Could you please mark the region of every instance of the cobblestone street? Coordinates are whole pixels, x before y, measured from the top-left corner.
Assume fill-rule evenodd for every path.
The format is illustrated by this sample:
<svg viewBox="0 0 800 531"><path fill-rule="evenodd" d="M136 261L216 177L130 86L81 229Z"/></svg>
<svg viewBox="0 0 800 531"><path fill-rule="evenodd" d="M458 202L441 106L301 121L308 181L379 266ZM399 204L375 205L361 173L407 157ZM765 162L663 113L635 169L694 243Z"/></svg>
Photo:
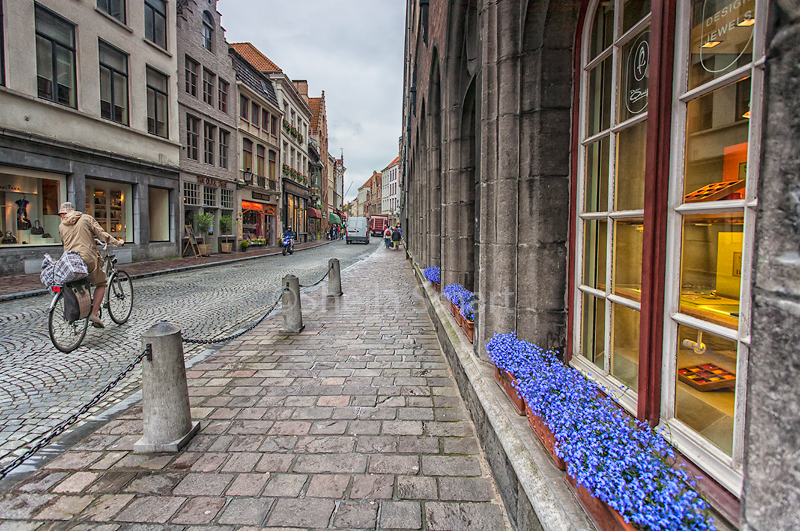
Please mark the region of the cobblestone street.
<svg viewBox="0 0 800 531"><path fill-rule="evenodd" d="M410 269L402 254L381 249L343 274L344 297L327 300L324 288L303 299L304 331L298 335L281 334L282 318L273 317L188 370L193 419L201 420L202 430L181 453L175 454L132 455L131 448L142 432L141 405L132 407L0 497L0 516L13 529L175 529L267 529L404 529L492 531L511 529L494 483Z"/></svg>
<svg viewBox="0 0 800 531"><path fill-rule="evenodd" d="M366 256L378 246L378 239L368 246L347 245L342 241L299 252L287 257L275 256L134 281L134 308L130 320L123 326L114 325L104 314L105 330L97 330L90 327L82 346L68 355L52 347L47 330L47 320L50 297L44 296L0 303L0 431L0 462L8 462L13 452L65 419L93 396L139 353L141 333L157 322L167 320L182 328L184 337L206 339L223 336L260 317L279 295L281 277L291 273L299 277L301 284L315 283L326 271L329 258L339 258L343 269ZM89 412L96 413L121 400L139 387L140 367L119 384L109 396ZM185 345L187 360L205 350L203 346Z"/></svg>

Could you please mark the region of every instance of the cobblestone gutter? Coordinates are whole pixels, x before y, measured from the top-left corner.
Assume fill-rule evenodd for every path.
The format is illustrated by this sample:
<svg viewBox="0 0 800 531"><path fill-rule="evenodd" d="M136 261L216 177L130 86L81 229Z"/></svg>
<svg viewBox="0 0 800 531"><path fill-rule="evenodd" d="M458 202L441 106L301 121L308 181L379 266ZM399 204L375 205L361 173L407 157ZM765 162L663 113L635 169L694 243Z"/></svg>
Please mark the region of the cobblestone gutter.
<svg viewBox="0 0 800 531"><path fill-rule="evenodd" d="M545 450L532 432L525 417L517 415L509 401L493 379L494 367L488 360L479 358L431 285L423 279L420 269L414 264L415 275L443 350L451 367L461 395L466 404L512 525L518 531L541 529L548 531L572 531L595 530L594 526L566 486L564 473L555 467Z"/></svg>

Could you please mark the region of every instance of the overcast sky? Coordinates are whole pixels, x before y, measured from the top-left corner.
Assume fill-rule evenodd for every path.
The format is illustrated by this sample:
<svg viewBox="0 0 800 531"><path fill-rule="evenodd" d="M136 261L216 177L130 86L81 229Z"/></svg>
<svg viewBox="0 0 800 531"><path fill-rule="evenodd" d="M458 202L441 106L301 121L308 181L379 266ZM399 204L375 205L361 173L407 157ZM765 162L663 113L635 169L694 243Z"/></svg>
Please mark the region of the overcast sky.
<svg viewBox="0 0 800 531"><path fill-rule="evenodd" d="M396 0L219 0L217 7L221 14L228 42L251 42L283 70L289 78L309 80L309 96L317 97L325 90L330 153L338 159L343 148L346 169L344 188L347 200L357 196L357 188L367 181L373 170L381 172L398 154L398 145L402 124L402 89L405 1Z"/></svg>

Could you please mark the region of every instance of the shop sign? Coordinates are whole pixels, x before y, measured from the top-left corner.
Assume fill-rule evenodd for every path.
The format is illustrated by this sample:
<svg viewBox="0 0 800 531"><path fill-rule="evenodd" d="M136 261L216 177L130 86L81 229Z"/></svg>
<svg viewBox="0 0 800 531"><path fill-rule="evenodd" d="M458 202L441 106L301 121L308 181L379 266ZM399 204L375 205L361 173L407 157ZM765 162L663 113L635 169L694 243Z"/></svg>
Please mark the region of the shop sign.
<svg viewBox="0 0 800 531"><path fill-rule="evenodd" d="M276 209L274 206L267 205L264 209L266 215L273 216L277 215L276 214Z"/></svg>
<svg viewBox="0 0 800 531"><path fill-rule="evenodd" d="M210 186L213 186L225 189L228 187L228 182L226 181L216 179L207 177L198 177L197 180L198 183Z"/></svg>
<svg viewBox="0 0 800 531"><path fill-rule="evenodd" d="M270 198L268 194L265 194L253 191L252 194L252 198L258 200L270 201L269 200Z"/></svg>
<svg viewBox="0 0 800 531"><path fill-rule="evenodd" d="M625 102L628 112L632 114L637 114L643 111L647 108L648 98L648 86L649 78L648 74L650 57L649 54L649 41L650 31L645 31L638 36L631 45L630 52L627 59L625 83Z"/></svg>
<svg viewBox="0 0 800 531"><path fill-rule="evenodd" d="M714 11L718 4L712 0L703 0L702 22L693 29L693 33L699 30L699 39L701 62L704 69L710 73L717 73L722 72L736 65L743 55L751 53L751 42L753 37L754 15L754 0L734 0L725 4L721 8ZM722 60L714 60L714 57L724 57ZM693 41L698 36L693 35Z"/></svg>
<svg viewBox="0 0 800 531"><path fill-rule="evenodd" d="M0 174L0 191L33 194L38 194L38 180L26 177L14 175Z"/></svg>

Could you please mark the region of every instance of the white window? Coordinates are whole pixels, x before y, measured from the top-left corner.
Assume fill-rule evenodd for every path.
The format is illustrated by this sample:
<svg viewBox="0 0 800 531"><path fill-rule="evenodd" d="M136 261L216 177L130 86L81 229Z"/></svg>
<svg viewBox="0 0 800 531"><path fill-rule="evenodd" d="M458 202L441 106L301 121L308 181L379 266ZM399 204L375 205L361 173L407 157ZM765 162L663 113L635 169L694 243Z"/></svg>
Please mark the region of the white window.
<svg viewBox="0 0 800 531"><path fill-rule="evenodd" d="M234 206L234 190L225 188L221 188L221 208L231 210Z"/></svg>
<svg viewBox="0 0 800 531"><path fill-rule="evenodd" d="M183 186L184 200L184 204L189 205L199 205L198 188L198 184L195 182L184 181Z"/></svg>
<svg viewBox="0 0 800 531"><path fill-rule="evenodd" d="M212 207L216 207L217 203L216 193L218 188L209 186L204 186L204 192L203 196L204 202L204 206Z"/></svg>

